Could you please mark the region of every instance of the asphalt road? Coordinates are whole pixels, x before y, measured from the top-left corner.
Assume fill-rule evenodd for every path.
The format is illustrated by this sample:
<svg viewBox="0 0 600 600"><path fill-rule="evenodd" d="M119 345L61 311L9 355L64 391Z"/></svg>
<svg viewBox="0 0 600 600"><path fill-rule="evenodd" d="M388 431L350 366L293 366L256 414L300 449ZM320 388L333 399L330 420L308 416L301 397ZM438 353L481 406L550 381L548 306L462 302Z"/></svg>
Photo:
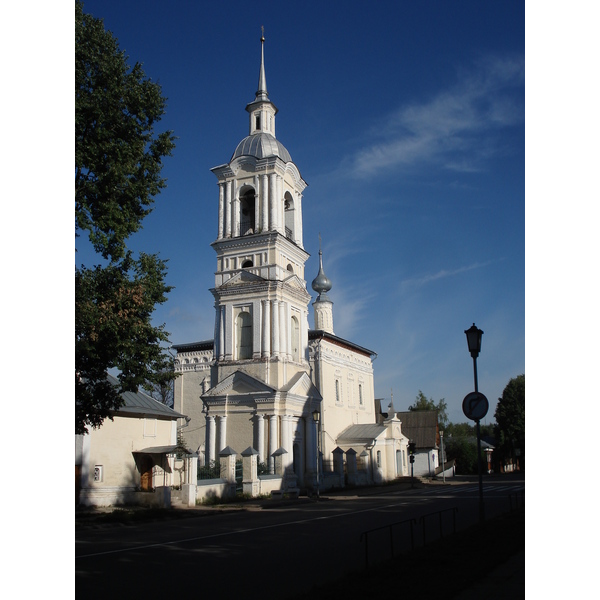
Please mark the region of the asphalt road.
<svg viewBox="0 0 600 600"><path fill-rule="evenodd" d="M258 506L251 510L204 513L197 517L136 525L80 530L76 532L76 594L82 598L132 597L159 598L172 593L217 598L232 594L251 600L270 597L287 598L311 588L314 584L336 579L353 570L364 568L366 558L364 532L368 531L368 559L370 564L409 549L411 544L422 545L424 536L427 542L477 522L479 515L479 491L477 481L457 484L432 484L414 489L403 486L331 494L319 501L282 502L269 509ZM512 479L508 480L489 480L484 482L484 500L486 519L509 510L511 495L520 494L525 488L524 480Z"/></svg>

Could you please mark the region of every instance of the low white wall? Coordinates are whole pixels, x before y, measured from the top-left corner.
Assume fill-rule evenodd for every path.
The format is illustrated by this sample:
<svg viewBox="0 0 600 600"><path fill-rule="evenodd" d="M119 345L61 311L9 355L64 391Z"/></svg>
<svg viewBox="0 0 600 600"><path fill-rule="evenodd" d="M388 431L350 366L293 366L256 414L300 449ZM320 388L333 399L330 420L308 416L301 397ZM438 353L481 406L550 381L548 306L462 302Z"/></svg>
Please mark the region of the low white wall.
<svg viewBox="0 0 600 600"><path fill-rule="evenodd" d="M260 485L259 486L259 494L264 495L269 494L273 491L277 491L282 489L282 477L278 475L260 475L259 478Z"/></svg>
<svg viewBox="0 0 600 600"><path fill-rule="evenodd" d="M83 506L93 506L102 507L126 505L148 506L162 508L171 508L171 488L166 486L157 487L153 492L143 492L137 491L135 487L113 487L107 486L105 487L85 488L81 490L79 504Z"/></svg>
<svg viewBox="0 0 600 600"><path fill-rule="evenodd" d="M232 485L233 487L233 496L235 496L235 483L232 484L223 479L212 479L208 480L197 480L196 500L202 502L214 498L222 498L231 496Z"/></svg>

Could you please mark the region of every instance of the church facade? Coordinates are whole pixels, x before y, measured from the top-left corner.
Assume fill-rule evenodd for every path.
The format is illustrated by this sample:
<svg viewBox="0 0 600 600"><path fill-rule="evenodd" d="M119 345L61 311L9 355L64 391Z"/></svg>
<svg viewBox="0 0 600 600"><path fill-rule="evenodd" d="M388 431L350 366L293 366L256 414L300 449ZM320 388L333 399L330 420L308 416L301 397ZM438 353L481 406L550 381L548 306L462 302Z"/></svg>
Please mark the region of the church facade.
<svg viewBox="0 0 600 600"><path fill-rule="evenodd" d="M304 269L309 255L304 247L302 221L303 193L307 185L287 150L275 135L277 109L267 94L263 36L258 87L254 100L245 107L249 117L249 133L237 146L229 162L211 169L218 181L218 217L217 238L212 244L217 260L214 286L211 290L215 303L214 339L177 345L174 409L190 419L180 427L187 447L198 453L200 464L214 464L223 448L232 449L239 455L250 447L258 453L258 460L271 474L275 472L275 455L283 457L284 486L308 489L327 487L328 475L333 473L333 456L352 456L366 484L407 475L407 438L401 434L400 422L393 418L378 425L375 407L372 351L333 334L333 303L327 295L332 285L324 273L322 255L319 248L319 271L311 286L318 296L313 305L315 329L308 327L308 306L312 299L306 285Z"/></svg>

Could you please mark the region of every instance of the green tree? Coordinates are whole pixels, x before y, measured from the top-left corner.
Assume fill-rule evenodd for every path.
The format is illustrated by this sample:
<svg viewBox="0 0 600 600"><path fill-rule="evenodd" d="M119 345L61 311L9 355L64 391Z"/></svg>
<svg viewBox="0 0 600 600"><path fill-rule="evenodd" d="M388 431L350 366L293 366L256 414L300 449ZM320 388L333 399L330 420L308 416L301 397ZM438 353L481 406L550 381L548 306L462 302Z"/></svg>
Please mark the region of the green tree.
<svg viewBox="0 0 600 600"><path fill-rule="evenodd" d="M427 411L434 410L438 412L438 421L440 428L444 428L448 423L447 404L444 398L440 399L437 404L436 404L432 398L428 399L426 397L420 389L414 403L408 407L410 411Z"/></svg>
<svg viewBox="0 0 600 600"><path fill-rule="evenodd" d="M477 463L477 449L476 442L471 438L462 436L445 438L444 439L446 460L456 460L456 472L463 475L470 474L474 474L478 472Z"/></svg>
<svg viewBox="0 0 600 600"><path fill-rule="evenodd" d="M476 437L476 430L474 426L468 423L465 422L461 423L448 423L444 431L445 437L449 438L450 437L456 438L465 437Z"/></svg>
<svg viewBox="0 0 600 600"><path fill-rule="evenodd" d="M520 457L520 466L524 469L525 451L525 375L523 374L510 380L504 389L502 395L498 400L495 413L496 426L495 431L497 443L496 452L500 459Z"/></svg>
<svg viewBox="0 0 600 600"><path fill-rule="evenodd" d="M161 381L170 361L161 345L169 340L164 325L153 327L151 317L156 305L164 302L171 288L165 284L166 262L155 255L141 253L136 259L126 245L127 238L140 228L142 220L151 212L154 198L167 183L161 178L162 158L171 155L174 145L174 137L171 131L155 134L154 127L164 113L166 102L159 85L146 77L139 63L130 68L127 58L110 32L105 31L103 21L83 12L83 4L78 0L75 5L75 211L76 238L85 231L102 264L89 267L81 265L75 269L75 433L85 433L88 426L97 427L122 405L121 392L135 391L144 384ZM113 386L106 379L108 369L118 369L119 386Z"/></svg>

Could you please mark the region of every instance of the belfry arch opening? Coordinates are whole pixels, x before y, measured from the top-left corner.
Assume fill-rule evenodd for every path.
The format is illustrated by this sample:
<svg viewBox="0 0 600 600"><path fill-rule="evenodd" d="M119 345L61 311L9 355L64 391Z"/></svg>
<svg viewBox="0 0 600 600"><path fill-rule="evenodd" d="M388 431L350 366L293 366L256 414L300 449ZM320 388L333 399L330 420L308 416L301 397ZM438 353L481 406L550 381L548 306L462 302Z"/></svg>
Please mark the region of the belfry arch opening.
<svg viewBox="0 0 600 600"><path fill-rule="evenodd" d="M288 239L295 240L295 228L294 224L295 220L295 208L294 201L291 194L287 191L284 197L285 230L285 234Z"/></svg>
<svg viewBox="0 0 600 600"><path fill-rule="evenodd" d="M256 229L255 222L255 204L256 200L254 188L248 188L240 194L240 236L249 235L255 233Z"/></svg>

